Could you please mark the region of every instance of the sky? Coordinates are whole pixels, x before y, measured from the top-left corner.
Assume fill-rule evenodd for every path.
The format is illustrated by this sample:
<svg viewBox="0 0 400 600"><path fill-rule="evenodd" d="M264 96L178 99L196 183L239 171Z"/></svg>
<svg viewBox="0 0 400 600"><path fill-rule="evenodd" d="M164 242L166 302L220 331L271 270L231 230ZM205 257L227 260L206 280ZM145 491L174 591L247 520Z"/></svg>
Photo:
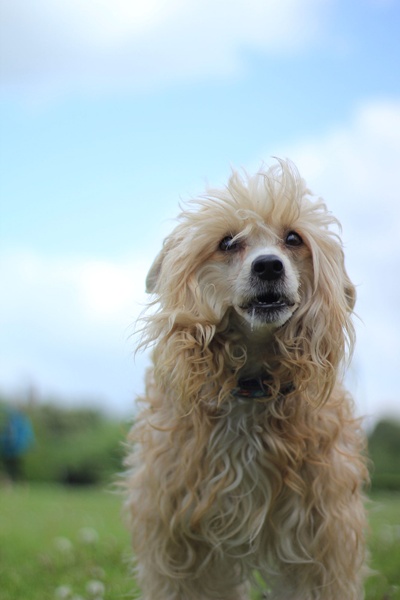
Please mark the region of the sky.
<svg viewBox="0 0 400 600"><path fill-rule="evenodd" d="M263 162L272 165L276 156L293 160L315 195L323 197L331 211L341 220L348 271L358 290L356 330L359 341L347 380L356 400L357 412L372 423L383 417L400 417L400 395L397 375L400 368L398 299L400 295L400 202L397 179L400 166L400 4L394 0L164 0L0 0L1 78L0 101L1 124L0 353L0 394L21 396L33 390L37 397L70 406L95 405L116 416L132 414L135 396L143 391L143 374L149 358L135 354L134 323L145 305L144 278L167 233L173 228L180 202L201 194L207 185L223 186L233 168L255 172Z"/></svg>

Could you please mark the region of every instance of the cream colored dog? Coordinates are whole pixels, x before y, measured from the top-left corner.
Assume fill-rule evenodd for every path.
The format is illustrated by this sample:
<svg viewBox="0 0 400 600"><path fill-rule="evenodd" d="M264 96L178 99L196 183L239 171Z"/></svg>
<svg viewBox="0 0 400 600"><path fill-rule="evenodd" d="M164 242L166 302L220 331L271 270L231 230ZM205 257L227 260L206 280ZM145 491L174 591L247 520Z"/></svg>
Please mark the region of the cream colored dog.
<svg viewBox="0 0 400 600"><path fill-rule="evenodd" d="M363 454L364 438L352 413L352 402L341 383L343 362L353 345L354 333L350 318L356 293L346 273L340 239L329 228L337 223L320 199L312 202L304 183L290 162L279 161L278 165L243 180L234 172L226 189L212 192L189 205L150 270L146 286L158 308L146 318L143 345L154 344L153 367L148 374L144 405L131 434L131 453L128 459L129 514L139 582L145 600L248 600L250 583L265 582L268 598L283 600L361 600L365 518L361 488L367 476Z"/></svg>

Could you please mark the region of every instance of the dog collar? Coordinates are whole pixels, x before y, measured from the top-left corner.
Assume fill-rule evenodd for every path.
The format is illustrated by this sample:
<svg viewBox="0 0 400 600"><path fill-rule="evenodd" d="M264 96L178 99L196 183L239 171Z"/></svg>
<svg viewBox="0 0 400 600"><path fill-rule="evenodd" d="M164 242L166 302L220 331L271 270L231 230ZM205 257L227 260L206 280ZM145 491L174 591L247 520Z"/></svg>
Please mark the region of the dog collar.
<svg viewBox="0 0 400 600"><path fill-rule="evenodd" d="M267 398L272 396L271 387L272 378L268 376L264 377L254 378L242 378L238 380L238 386L233 389L231 393L234 397L255 398ZM294 391L294 386L290 383L280 387L279 395L284 396Z"/></svg>

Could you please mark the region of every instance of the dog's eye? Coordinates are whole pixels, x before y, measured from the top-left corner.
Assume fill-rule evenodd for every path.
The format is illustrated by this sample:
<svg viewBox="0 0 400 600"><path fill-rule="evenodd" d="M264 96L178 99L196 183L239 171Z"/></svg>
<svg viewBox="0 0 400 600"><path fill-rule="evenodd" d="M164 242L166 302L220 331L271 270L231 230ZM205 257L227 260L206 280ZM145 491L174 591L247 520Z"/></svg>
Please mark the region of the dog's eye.
<svg viewBox="0 0 400 600"><path fill-rule="evenodd" d="M287 235L285 241L286 245L295 247L303 244L303 241L300 235L294 231L290 231Z"/></svg>
<svg viewBox="0 0 400 600"><path fill-rule="evenodd" d="M234 251L238 249L239 247L239 242L234 240L232 235L230 235L225 237L220 241L219 246L219 250L224 251L222 252L230 251Z"/></svg>

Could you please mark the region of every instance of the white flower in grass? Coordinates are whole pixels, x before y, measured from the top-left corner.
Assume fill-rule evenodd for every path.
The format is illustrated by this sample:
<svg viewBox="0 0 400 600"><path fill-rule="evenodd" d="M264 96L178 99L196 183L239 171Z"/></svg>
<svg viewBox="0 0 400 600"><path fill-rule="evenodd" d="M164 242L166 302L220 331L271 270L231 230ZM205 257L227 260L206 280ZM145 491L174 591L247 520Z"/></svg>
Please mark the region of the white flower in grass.
<svg viewBox="0 0 400 600"><path fill-rule="evenodd" d="M105 591L105 586L103 582L98 580L92 580L87 583L86 588L87 593L93 598L96 597L101 597L104 595Z"/></svg>
<svg viewBox="0 0 400 600"><path fill-rule="evenodd" d="M57 550L61 553L68 554L72 552L73 550L73 545L71 541L67 538L63 537L58 537L54 539L54 544Z"/></svg>
<svg viewBox="0 0 400 600"><path fill-rule="evenodd" d="M99 540L99 536L98 532L94 529L89 527L85 527L79 530L79 538L82 543L88 544L88 545L97 543Z"/></svg>
<svg viewBox="0 0 400 600"><path fill-rule="evenodd" d="M386 545L388 545L392 544L394 540L394 536L395 532L394 528L389 525L384 525L379 533L379 535L380 541Z"/></svg>
<svg viewBox="0 0 400 600"><path fill-rule="evenodd" d="M68 600L70 599L72 595L72 591L70 587L65 585L64 585L57 587L55 591L55 598L58 600Z"/></svg>

